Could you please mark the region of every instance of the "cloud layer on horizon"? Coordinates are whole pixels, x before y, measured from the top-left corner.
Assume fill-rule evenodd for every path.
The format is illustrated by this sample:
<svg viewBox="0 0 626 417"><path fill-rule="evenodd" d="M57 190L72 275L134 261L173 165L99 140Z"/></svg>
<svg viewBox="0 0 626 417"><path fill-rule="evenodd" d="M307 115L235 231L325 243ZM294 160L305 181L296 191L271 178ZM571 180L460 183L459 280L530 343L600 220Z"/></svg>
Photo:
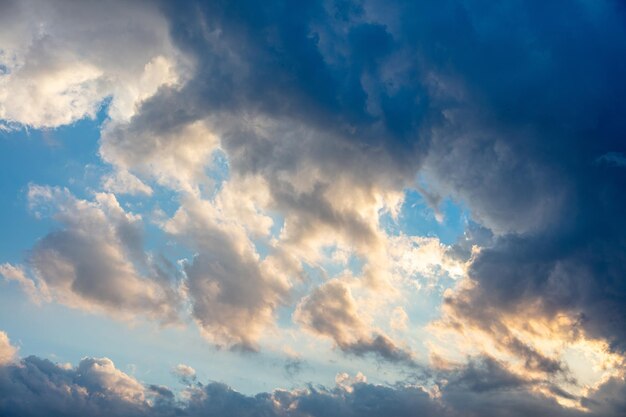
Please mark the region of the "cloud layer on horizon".
<svg viewBox="0 0 626 417"><path fill-rule="evenodd" d="M347 374L338 375L335 388L312 387L290 390L278 389L270 393L260 393L254 396L242 395L223 383L211 382L206 384L196 381L192 368L181 364L177 368L183 385L178 395L168 387L143 383L116 368L111 359L84 357L77 366L56 364L48 360L31 356L0 364L0 414L25 417L47 415L80 416L224 416L334 416L338 417L395 415L400 416L476 416L492 417L542 415L571 417L595 415L609 417L622 415L626 408L623 380L610 379L593 391L583 401L589 411L564 409L553 400L533 392L527 382L509 373L497 362L487 358L471 361L465 366L439 375L436 383L428 388L420 385L400 384L393 386L369 384L362 375L351 379Z"/></svg>

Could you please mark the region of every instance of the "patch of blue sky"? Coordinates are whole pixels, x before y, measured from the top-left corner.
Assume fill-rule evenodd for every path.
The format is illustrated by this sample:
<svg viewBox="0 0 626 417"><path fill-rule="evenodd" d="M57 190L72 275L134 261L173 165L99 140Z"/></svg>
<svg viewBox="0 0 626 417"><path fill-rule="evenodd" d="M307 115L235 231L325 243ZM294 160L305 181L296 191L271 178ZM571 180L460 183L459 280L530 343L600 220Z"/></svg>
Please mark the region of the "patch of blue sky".
<svg viewBox="0 0 626 417"><path fill-rule="evenodd" d="M411 189L406 189L404 201L396 221L387 213L381 216L381 225L389 234L397 235L401 232L411 236L436 237L443 243L449 245L455 243L465 230L470 216L469 210L463 205L448 198L444 198L439 204L438 209L441 215L439 221L434 209L419 192Z"/></svg>
<svg viewBox="0 0 626 417"><path fill-rule="evenodd" d="M200 193L203 198L213 201L221 190L225 182L227 182L230 178L230 165L227 156L224 151L220 149L217 149L212 152L210 161L204 171L205 176L210 180L208 184L200 184Z"/></svg>
<svg viewBox="0 0 626 417"><path fill-rule="evenodd" d="M95 120L83 119L71 125L52 130L32 130L25 128L9 131L0 131L0 192L2 196L0 204L0 227L3 237L0 241L0 262L20 262L26 252L36 239L42 236L53 227L53 220L45 218L38 220L28 211L27 193L29 184L67 187L80 198L90 197L87 192L97 186L98 177L91 174L92 168L103 165L98 156L99 128L105 116L103 109Z"/></svg>
<svg viewBox="0 0 626 417"><path fill-rule="evenodd" d="M134 214L138 214L142 216L142 228L144 249L149 252L155 255L160 255L173 264L180 260L186 259L191 260L194 254L192 250L180 243L174 238L170 236L162 229L161 222L173 217L180 205L179 197L178 193L169 189L151 184L153 191L153 195L148 197L144 195L137 196L127 195L116 195L116 197L124 209Z"/></svg>
<svg viewBox="0 0 626 417"><path fill-rule="evenodd" d="M261 259L263 259L272 253L273 248L272 244L272 240L279 239L281 233L283 229L285 220L283 215L276 211L271 210L263 213L272 219L272 224L270 228L268 236L257 237L251 236L251 239Z"/></svg>

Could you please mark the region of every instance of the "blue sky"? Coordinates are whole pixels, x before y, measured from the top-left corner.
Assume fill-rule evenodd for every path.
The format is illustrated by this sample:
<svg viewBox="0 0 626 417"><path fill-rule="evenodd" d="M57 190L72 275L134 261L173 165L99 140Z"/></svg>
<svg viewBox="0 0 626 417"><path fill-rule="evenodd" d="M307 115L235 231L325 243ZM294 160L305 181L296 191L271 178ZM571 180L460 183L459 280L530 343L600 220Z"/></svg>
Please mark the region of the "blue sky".
<svg viewBox="0 0 626 417"><path fill-rule="evenodd" d="M399 1L225 2L194 0L183 2L28 0L0 4L0 231L0 415L102 415L436 416L624 415L626 320L625 134L626 10L621 2L578 0L535 3L444 0L436 4Z"/></svg>

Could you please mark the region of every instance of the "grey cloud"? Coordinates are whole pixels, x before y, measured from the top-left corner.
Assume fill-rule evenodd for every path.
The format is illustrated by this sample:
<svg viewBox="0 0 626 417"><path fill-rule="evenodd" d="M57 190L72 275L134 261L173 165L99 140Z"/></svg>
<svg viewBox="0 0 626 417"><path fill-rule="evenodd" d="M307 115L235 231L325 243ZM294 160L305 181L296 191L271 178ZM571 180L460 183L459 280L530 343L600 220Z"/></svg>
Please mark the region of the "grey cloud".
<svg viewBox="0 0 626 417"><path fill-rule="evenodd" d="M623 68L626 48L623 4L607 1L598 3L578 2L573 4L512 5L481 10L469 3L444 18L446 27L456 20L460 25L454 34L435 33L435 38L442 42L441 57L448 57L449 70L464 80L464 104L479 96L481 103L472 109L466 105L445 115L449 122L436 127L425 166L435 183L467 202L473 217L498 235L474 260L469 271L475 287L461 290L451 302L459 321L469 318L489 332L499 316L514 316L532 304L534 312L549 319L563 313L578 319L575 331L583 331L588 337L606 339L614 349L624 352L626 310L623 261L625 249L623 211L625 204L622 191L625 183L624 170L616 169L603 156L621 154L624 150L625 119L618 109L624 106L624 88L618 68ZM515 21L513 30L508 29L508 21Z"/></svg>
<svg viewBox="0 0 626 417"><path fill-rule="evenodd" d="M103 101L110 97L109 115L115 119L124 119L133 114L138 103L155 92L160 85L171 84L181 70L175 61L181 58L171 42L166 20L153 3L142 1L133 2L111 1L105 5L96 1L75 2L62 0L48 1L29 0L21 1L4 0L0 36L2 48L0 64L4 68L0 90L0 117L10 123L38 128L52 128L72 123L85 117L94 118Z"/></svg>
<svg viewBox="0 0 626 417"><path fill-rule="evenodd" d="M342 351L359 356L372 354L382 359L394 362L403 362L407 364L413 364L412 353L396 345L390 338L371 329L359 313L357 303L353 297L348 286L337 280L332 280L315 289L300 302L294 314L294 319L312 333L322 336L330 337Z"/></svg>
<svg viewBox="0 0 626 417"><path fill-rule="evenodd" d="M65 189L31 186L29 192L30 203L34 211L40 214L47 211L62 225L62 229L50 233L38 241L30 253L27 261L38 284L39 291L46 296L73 307L104 312L120 318L130 318L137 313L168 323L178 321L179 296L176 289L176 283L170 269L160 259L145 252L144 248L140 218L124 211L112 194L97 194L94 202L77 199Z"/></svg>
<svg viewBox="0 0 626 417"><path fill-rule="evenodd" d="M200 384L187 388L185 399L177 398L168 387L144 385L116 369L109 359L84 358L76 368L62 367L46 360L31 356L16 363L0 366L0 414L8 416L36 417L49 415L68 416L218 416L345 417L368 416L372 417L393 416L495 417L541 415L572 417L592 416L615 417L623 414L624 381L616 378L607 381L582 401L588 411L562 407L553 400L532 391L532 381L524 381L510 374L496 362L487 358L474 360L466 367L440 374L437 393L433 396L418 386L382 386L360 382L334 388L314 387L291 391L278 390L251 396L240 394L224 384L216 383Z"/></svg>
<svg viewBox="0 0 626 417"><path fill-rule="evenodd" d="M31 356L22 360L19 364L0 367L0 414L8 416L20 416L31 417L47 415L72 416L111 416L115 415L136 416L148 415L147 404L141 395L143 388L140 384L115 369L108 359L86 359L81 362L78 368L66 369L58 366L47 360ZM103 367L95 366L100 363ZM118 386L118 381L123 384Z"/></svg>
<svg viewBox="0 0 626 417"><path fill-rule="evenodd" d="M188 294L192 301L192 313L207 337L217 344L249 350L256 350L258 340L264 329L272 323L274 311L284 300L289 288L289 281L278 272L272 274L271 258L260 261L257 252L242 226L222 218L220 212L208 202L190 198L184 201L180 209L166 225L165 230L196 250L196 255L183 266L187 279Z"/></svg>

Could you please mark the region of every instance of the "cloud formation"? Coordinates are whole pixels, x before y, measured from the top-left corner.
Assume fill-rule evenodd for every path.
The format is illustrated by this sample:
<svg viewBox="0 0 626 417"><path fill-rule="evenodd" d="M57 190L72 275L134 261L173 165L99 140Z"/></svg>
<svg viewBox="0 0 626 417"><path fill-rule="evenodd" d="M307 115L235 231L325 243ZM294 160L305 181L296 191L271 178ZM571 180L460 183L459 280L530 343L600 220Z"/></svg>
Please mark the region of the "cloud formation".
<svg viewBox="0 0 626 417"><path fill-rule="evenodd" d="M12 362L16 358L17 354L17 349L11 344L7 334L4 332L0 331L0 365L4 365Z"/></svg>
<svg viewBox="0 0 626 417"><path fill-rule="evenodd" d="M167 323L177 322L179 298L175 278L167 264L162 264L158 258L144 250L142 232L141 217L124 211L113 194L97 193L92 201L78 199L66 189L31 185L28 192L30 206L37 216L49 215L62 225L62 229L52 232L39 240L28 256L27 264L32 273L32 281L20 274L19 281L29 291L72 307L99 312L105 312L119 318L130 319L137 314ZM9 266L4 266L5 270L24 272Z"/></svg>
<svg viewBox="0 0 626 417"><path fill-rule="evenodd" d="M223 213L209 202L190 197L163 227L167 232L187 242L196 252L193 259L183 265L186 281L187 293L192 302L192 313L206 337L218 344L250 350L257 350L257 341L263 331L273 323L274 311L286 296L290 283L281 270L275 267L271 256L261 260L253 244L248 237L245 228L228 217L224 218Z"/></svg>
<svg viewBox="0 0 626 417"><path fill-rule="evenodd" d="M0 413L7 416L37 416L48 415L81 416L214 416L228 415L235 417L257 415L290 417L319 416L411 416L415 415L452 417L477 415L488 417L547 415L570 417L595 416L612 417L622 415L625 409L623 400L624 382L611 378L581 400L587 410L564 409L553 400L530 390L527 382L510 374L495 361L485 358L471 362L466 366L439 376L444 378L429 389L413 385L384 386L367 383L365 377L360 374L353 378L346 374L337 375L337 384L334 388L310 387L305 389L281 390L249 396L244 395L221 383L199 383L184 388L180 397L167 387L145 384L118 370L109 358L83 358L75 368L69 364L59 365L35 356L30 356L17 362L0 364Z"/></svg>
<svg viewBox="0 0 626 417"><path fill-rule="evenodd" d="M170 40L166 18L151 4L142 1L131 4L117 1L104 5L96 1L89 1L78 4L68 1L44 2L43 1L3 1L0 36L3 41L0 51L0 116L6 123L38 128L49 128L71 123L85 117L94 118L103 101L111 98L109 116L115 119L124 119L132 116L138 103L156 92L159 86L173 84L178 80L182 70L177 63L182 62Z"/></svg>
<svg viewBox="0 0 626 417"><path fill-rule="evenodd" d="M314 334L330 337L342 351L360 356L372 353L380 358L395 362L403 362L412 363L411 352L399 347L387 336L373 330L363 318L363 312L358 312L358 306L347 285L338 280L332 280L313 290L311 294L304 298L298 306L294 314L294 319Z"/></svg>
<svg viewBox="0 0 626 417"><path fill-rule="evenodd" d="M96 193L93 201L80 199L61 188L30 186L29 199L36 214L51 210L62 228L37 241L24 266L1 265L0 273L35 297L53 299L71 306L125 316L139 314L164 322L176 321L186 300L205 338L218 345L256 351L263 336L275 329L279 307L295 307L294 322L313 335L329 338L343 352L406 364L412 362L411 349L402 347L374 324L403 294L407 280L430 284L447 277L458 282L442 294L441 317L429 326L430 336L453 339L453 349L433 350L433 366L447 375L437 388L377 386L360 382L350 387L243 396L218 383L199 387L180 408L188 413L294 415L405 415L418 408L426 415L581 415L580 406L601 416L623 414L626 303L625 138L626 9L619 1L510 2L485 5L482 1L443 0L437 3L367 0L311 2L304 5L278 1L159 3L56 3L54 7L32 2L4 2L0 22L0 118L6 123L49 129L95 115L104 99L111 98L100 141L100 157L113 168L100 182L107 193ZM398 220L407 188L420 191L442 221L437 205L445 195L468 207L467 235L448 247L434 237L416 237L384 226ZM172 217L159 212L158 226L193 254L176 268L162 264L142 246L140 216L124 211L112 193L151 196L161 189L175 192L178 206ZM121 381L128 394L106 391L127 403L141 404L128 413L172 412L165 399L148 404L143 388ZM107 378L121 379L107 362L86 362L86 371L98 369L87 390L102 391ZM411 299L392 315L391 329L406 330ZM603 370L595 380L574 367L578 356L583 356ZM55 369L53 365L27 359L5 369ZM228 161L212 176L216 155ZM325 274L332 261L343 271ZM466 364L468 354L486 358ZM310 271L322 271L319 283Z"/></svg>

